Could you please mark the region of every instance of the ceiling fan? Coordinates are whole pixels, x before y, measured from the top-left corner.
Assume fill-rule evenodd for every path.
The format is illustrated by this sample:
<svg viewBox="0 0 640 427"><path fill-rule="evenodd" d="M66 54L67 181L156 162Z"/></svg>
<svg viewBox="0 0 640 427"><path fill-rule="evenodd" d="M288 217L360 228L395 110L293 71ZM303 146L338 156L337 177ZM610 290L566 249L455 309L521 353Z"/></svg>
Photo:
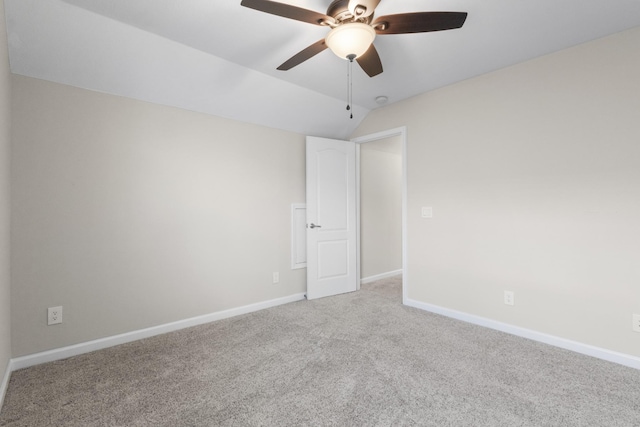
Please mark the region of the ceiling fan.
<svg viewBox="0 0 640 427"><path fill-rule="evenodd" d="M241 5L256 10L316 25L331 27L326 37L302 50L279 66L277 70L289 70L329 47L337 56L350 61L356 60L363 70L371 77L381 74L383 70L379 54L372 43L376 35L418 33L462 28L467 16L467 12L415 12L382 16L374 19L374 11L381 0L334 0L329 6L326 14L321 13L291 5L268 0L242 0Z"/></svg>

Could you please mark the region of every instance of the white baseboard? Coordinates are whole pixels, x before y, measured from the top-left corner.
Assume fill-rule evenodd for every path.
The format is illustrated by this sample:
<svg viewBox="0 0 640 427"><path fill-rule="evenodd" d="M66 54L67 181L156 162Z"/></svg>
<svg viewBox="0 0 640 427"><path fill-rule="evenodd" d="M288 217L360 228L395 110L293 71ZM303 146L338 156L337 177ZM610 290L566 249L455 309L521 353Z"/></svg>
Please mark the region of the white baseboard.
<svg viewBox="0 0 640 427"><path fill-rule="evenodd" d="M370 283L379 280L400 275L403 273L403 272L402 268L398 270L392 271L375 275L364 278L361 279L360 283L363 284Z"/></svg>
<svg viewBox="0 0 640 427"><path fill-rule="evenodd" d="M406 299L403 304L437 314L474 324L543 343L622 365L637 369L640 369L640 358L630 355L609 350L539 332L474 315L410 299Z"/></svg>
<svg viewBox="0 0 640 427"><path fill-rule="evenodd" d="M11 359L6 367L0 387L0 408L4 399L11 373L16 370L40 364L58 360L154 336L186 328L261 310L296 301L304 300L304 294L302 293L209 314L109 337ZM405 305L452 318L547 344L633 368L640 369L640 358L630 355L613 351L519 327L458 311L410 299L406 299ZM384 277L370 276L375 277L372 281L400 274L402 270L397 272L387 273Z"/></svg>
<svg viewBox="0 0 640 427"><path fill-rule="evenodd" d="M219 320L253 312L304 299L304 293L289 296L240 307L209 314L178 321L144 329L104 338L69 346L33 354L15 358L10 361L9 373L15 370L58 360L118 345L158 335Z"/></svg>
<svg viewBox="0 0 640 427"><path fill-rule="evenodd" d="M12 364L13 366L12 360L9 360L6 367L2 380L0 384L0 408L2 408L7 389L8 389L9 382L12 371L14 370Z"/></svg>

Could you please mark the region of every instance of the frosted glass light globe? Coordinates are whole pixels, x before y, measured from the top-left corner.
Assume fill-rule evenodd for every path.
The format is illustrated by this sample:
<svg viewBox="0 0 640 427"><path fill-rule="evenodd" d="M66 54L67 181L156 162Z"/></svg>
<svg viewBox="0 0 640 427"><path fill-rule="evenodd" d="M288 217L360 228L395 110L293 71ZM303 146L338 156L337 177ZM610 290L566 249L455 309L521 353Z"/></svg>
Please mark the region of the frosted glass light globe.
<svg viewBox="0 0 640 427"><path fill-rule="evenodd" d="M347 60L349 55L355 55L355 59L365 53L375 38L375 30L369 25L357 22L343 24L334 28L329 32L325 39L327 46L339 57Z"/></svg>

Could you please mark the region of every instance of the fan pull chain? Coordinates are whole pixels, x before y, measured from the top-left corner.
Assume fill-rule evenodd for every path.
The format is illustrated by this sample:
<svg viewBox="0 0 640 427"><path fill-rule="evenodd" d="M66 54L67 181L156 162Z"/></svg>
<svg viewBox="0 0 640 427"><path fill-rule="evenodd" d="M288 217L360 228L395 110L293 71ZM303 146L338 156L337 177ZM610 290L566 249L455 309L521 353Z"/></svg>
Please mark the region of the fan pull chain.
<svg viewBox="0 0 640 427"><path fill-rule="evenodd" d="M347 108L346 106L347 111L350 111L350 119L353 119L353 113L351 105L353 104L352 85L352 68L353 60L355 59L355 55L351 54L347 56L348 62L347 85Z"/></svg>

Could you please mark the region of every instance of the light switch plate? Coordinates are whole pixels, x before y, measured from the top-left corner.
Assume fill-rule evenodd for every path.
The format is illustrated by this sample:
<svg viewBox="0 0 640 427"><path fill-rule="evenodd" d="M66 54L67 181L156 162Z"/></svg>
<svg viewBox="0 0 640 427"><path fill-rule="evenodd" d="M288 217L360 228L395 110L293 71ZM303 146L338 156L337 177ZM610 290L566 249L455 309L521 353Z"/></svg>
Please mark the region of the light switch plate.
<svg viewBox="0 0 640 427"><path fill-rule="evenodd" d="M432 218L433 216L433 208L431 207L422 207L421 214L422 217L425 218Z"/></svg>

